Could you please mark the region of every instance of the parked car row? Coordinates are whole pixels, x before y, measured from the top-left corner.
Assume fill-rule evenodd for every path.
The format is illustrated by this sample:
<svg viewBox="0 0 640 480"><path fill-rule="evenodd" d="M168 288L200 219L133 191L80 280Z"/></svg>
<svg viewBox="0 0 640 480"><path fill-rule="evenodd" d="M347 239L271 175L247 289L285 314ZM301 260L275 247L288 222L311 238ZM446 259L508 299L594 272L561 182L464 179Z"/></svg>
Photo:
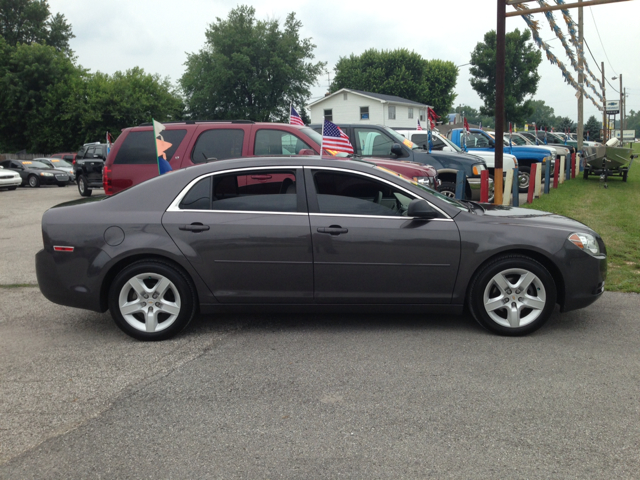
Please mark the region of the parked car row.
<svg viewBox="0 0 640 480"><path fill-rule="evenodd" d="M43 159L23 160L8 159L1 162L0 163L4 170L10 170L17 173L21 180L19 184L23 186L38 187L42 185L56 185L60 187L65 187L71 180L69 172L58 168L54 168L53 163L48 161L39 161Z"/></svg>

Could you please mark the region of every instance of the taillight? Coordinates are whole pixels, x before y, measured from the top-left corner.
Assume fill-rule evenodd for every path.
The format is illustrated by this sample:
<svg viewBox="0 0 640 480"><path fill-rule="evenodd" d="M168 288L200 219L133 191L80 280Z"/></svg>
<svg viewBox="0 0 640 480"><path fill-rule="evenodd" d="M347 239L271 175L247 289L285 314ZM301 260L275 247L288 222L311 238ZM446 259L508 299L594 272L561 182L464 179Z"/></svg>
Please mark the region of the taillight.
<svg viewBox="0 0 640 480"><path fill-rule="evenodd" d="M113 190L112 180L111 173L112 175L111 169L105 166L103 169L103 187L106 195L111 195L114 193Z"/></svg>

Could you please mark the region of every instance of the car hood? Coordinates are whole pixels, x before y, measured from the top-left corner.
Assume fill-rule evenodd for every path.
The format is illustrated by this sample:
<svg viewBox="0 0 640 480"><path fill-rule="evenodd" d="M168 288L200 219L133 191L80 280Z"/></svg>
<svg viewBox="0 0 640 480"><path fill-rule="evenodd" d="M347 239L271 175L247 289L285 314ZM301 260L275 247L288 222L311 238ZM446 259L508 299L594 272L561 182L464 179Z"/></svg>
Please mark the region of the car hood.
<svg viewBox="0 0 640 480"><path fill-rule="evenodd" d="M514 147L505 146L504 149L505 152L510 153L517 156L526 155L539 155L545 151L551 155L555 154L555 149L548 148L544 146L512 146ZM514 149L510 152L510 148Z"/></svg>
<svg viewBox="0 0 640 480"><path fill-rule="evenodd" d="M592 232L591 228L576 220L560 215L544 211L515 207L490 204L481 204L485 211L479 214L483 216L488 220L500 218L509 223L513 223L524 224L539 227L546 227L555 228L588 230Z"/></svg>

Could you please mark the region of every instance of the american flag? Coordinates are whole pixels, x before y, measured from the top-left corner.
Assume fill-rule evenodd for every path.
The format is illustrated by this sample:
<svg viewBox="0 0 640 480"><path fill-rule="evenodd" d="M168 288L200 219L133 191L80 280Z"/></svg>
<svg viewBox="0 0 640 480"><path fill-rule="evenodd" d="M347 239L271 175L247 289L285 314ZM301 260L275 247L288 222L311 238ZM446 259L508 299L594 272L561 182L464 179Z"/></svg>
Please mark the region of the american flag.
<svg viewBox="0 0 640 480"><path fill-rule="evenodd" d="M304 123L300 116L291 104L290 109L290 113L289 124L296 125L304 126Z"/></svg>
<svg viewBox="0 0 640 480"><path fill-rule="evenodd" d="M420 131L423 130L421 126L419 118L417 120L417 126L416 130Z"/></svg>
<svg viewBox="0 0 640 480"><path fill-rule="evenodd" d="M436 114L436 113L431 107L427 107L427 114L428 120L430 123L430 129L435 129L437 119L441 118Z"/></svg>
<svg viewBox="0 0 640 480"><path fill-rule="evenodd" d="M463 120L463 122L464 128L467 133L471 132L470 131L469 125L467 120L465 116Z"/></svg>
<svg viewBox="0 0 640 480"><path fill-rule="evenodd" d="M324 122L322 136L322 148L346 153L353 154L354 150L346 134L336 125L329 121L325 120Z"/></svg>

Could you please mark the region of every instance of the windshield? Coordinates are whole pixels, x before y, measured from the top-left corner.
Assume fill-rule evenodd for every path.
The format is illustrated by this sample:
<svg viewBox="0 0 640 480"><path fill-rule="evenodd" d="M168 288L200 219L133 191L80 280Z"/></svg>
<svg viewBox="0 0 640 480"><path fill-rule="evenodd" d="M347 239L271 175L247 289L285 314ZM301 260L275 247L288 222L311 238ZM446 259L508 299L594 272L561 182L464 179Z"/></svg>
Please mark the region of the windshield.
<svg viewBox="0 0 640 480"><path fill-rule="evenodd" d="M459 152L463 152L463 150L450 140L447 138L441 135L438 135L438 138L442 140L446 145L452 148L456 151Z"/></svg>
<svg viewBox="0 0 640 480"><path fill-rule="evenodd" d="M22 164L25 168L46 169L50 169L54 168L49 164L46 164L42 162L38 161L23 161Z"/></svg>
<svg viewBox="0 0 640 480"><path fill-rule="evenodd" d="M54 166L56 168L61 168L59 167L68 168L72 168L72 165L66 161L61 159L51 159L50 161Z"/></svg>
<svg viewBox="0 0 640 480"><path fill-rule="evenodd" d="M465 205L458 201L442 194L411 179L399 173L377 165L373 167L393 175L397 178L402 180L408 183L421 189L428 194L437 198L461 210L466 211L470 211Z"/></svg>
<svg viewBox="0 0 640 480"><path fill-rule="evenodd" d="M390 128L385 126L383 127L388 134L398 143L414 150L419 149L423 148L414 143L403 136L394 130Z"/></svg>
<svg viewBox="0 0 640 480"><path fill-rule="evenodd" d="M512 136L511 139L513 145L521 146L528 145L527 141L522 138L523 137L517 136Z"/></svg>

